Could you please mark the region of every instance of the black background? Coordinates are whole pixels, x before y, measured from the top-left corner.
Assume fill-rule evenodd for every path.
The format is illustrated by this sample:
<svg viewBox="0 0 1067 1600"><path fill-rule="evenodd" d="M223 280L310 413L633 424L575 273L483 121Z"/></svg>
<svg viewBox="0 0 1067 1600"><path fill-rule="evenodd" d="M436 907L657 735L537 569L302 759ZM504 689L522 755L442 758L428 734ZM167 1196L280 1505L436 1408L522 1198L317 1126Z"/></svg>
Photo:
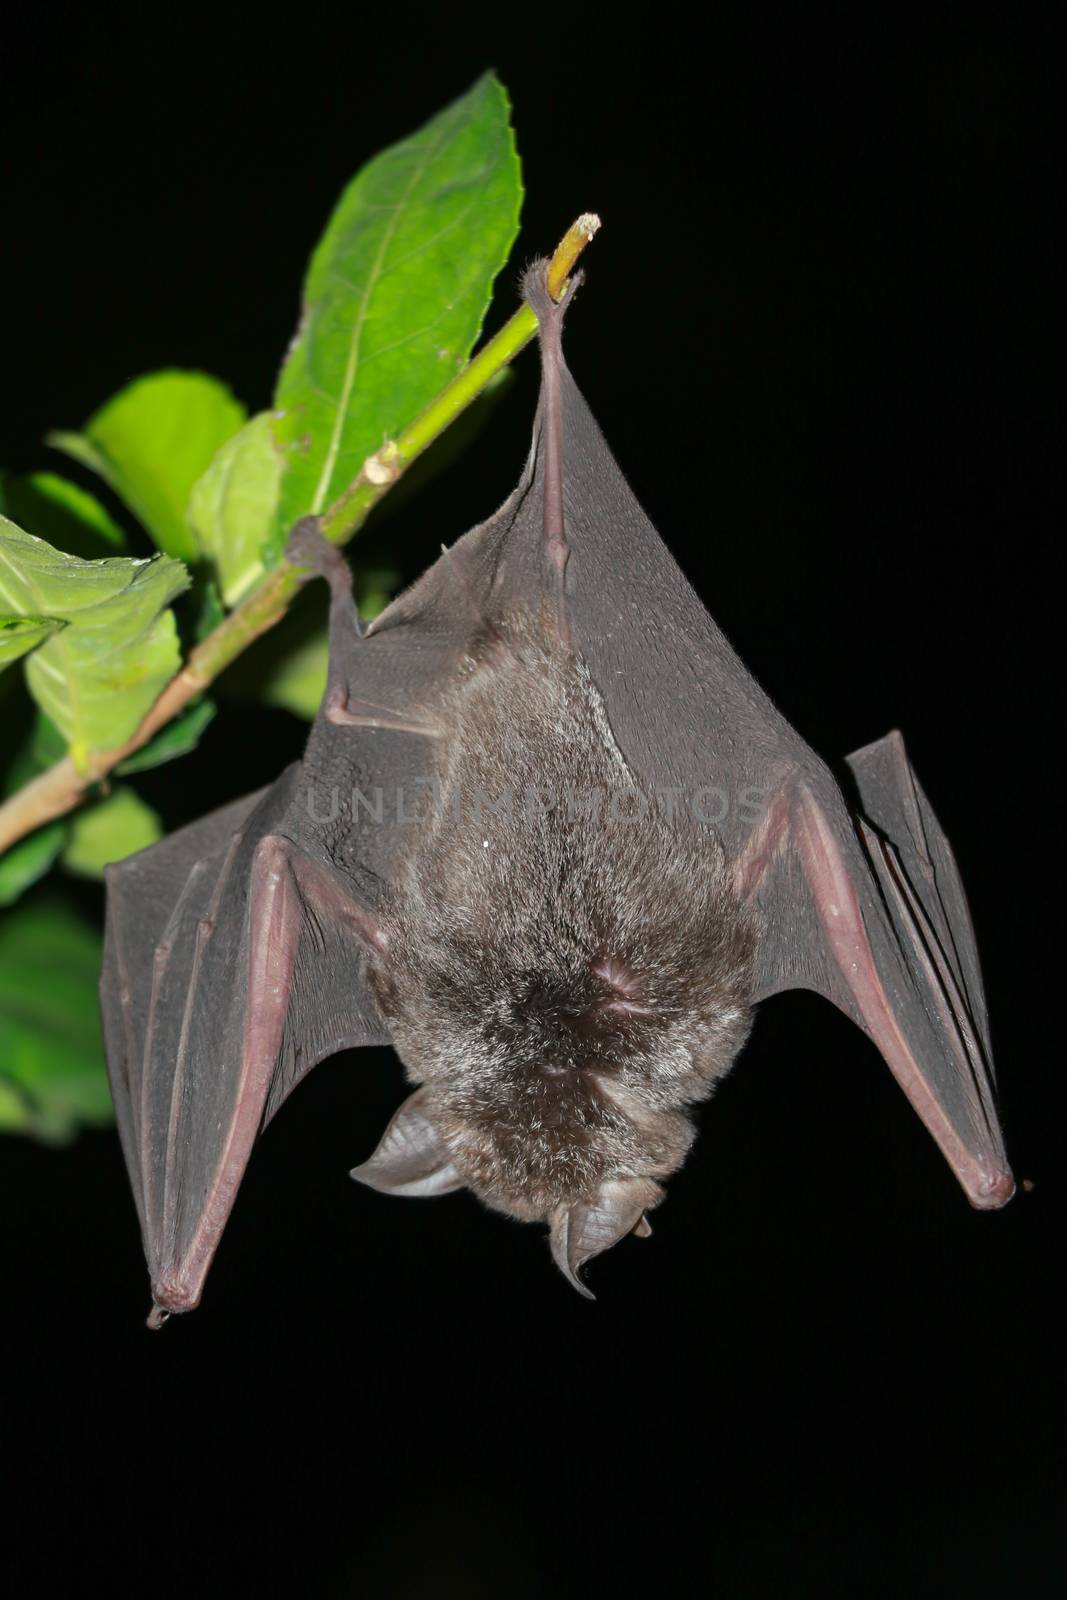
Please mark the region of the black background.
<svg viewBox="0 0 1067 1600"><path fill-rule="evenodd" d="M143 1265L115 1137L91 1134L63 1152L2 1143L4 1563L24 1554L29 1592L94 1577L122 1593L253 1592L375 1596L624 1593L1053 1595L1064 1583L1060 1174L1058 990L1048 946L1058 794L1048 676L1055 644L1050 455L1060 391L1053 364L1052 8L714 7L702 21L660 5L631 18L572 3L544 8L240 11L45 12L5 23L4 453L14 469L46 466L45 428L76 425L131 376L170 363L218 372L253 409L263 405L294 322L304 262L342 186L363 158L417 126L492 63L510 87L527 185L523 231L488 324L511 311L518 270L586 207L605 218L568 331L569 360L638 494L739 651L799 730L832 760L898 724L960 856L984 955L1008 1138L1017 1172L1036 1186L996 1216L973 1213L872 1047L827 1005L797 993L764 1006L744 1061L703 1117L701 1140L644 1245L628 1242L594 1270L597 1305L582 1303L551 1268L541 1230L510 1225L460 1196L426 1205L382 1199L347 1181L402 1094L399 1066L387 1052L334 1059L302 1087L259 1146L199 1312L150 1337ZM365 537L409 572L503 498L522 465L537 387L532 352L472 454ZM195 757L142 783L171 825L265 780L300 749L304 728L283 712L219 717Z"/></svg>

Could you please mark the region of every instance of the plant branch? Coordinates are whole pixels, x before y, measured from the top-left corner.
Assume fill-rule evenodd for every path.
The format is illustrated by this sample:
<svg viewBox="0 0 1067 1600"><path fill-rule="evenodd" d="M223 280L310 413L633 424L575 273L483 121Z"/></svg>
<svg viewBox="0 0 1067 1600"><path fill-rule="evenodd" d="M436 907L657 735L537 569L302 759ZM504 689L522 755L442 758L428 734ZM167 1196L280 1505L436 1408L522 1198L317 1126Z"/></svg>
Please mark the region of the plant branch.
<svg viewBox="0 0 1067 1600"><path fill-rule="evenodd" d="M168 684L132 736L118 748L91 754L83 771L67 756L24 786L0 807L0 854L36 828L78 806L90 788L133 752L139 749L216 679L253 641L280 621L301 585L300 570L283 559L191 653L183 668ZM413 422L366 461L356 478L321 516L322 531L333 543L344 545L364 523L371 510L410 466L537 334L537 320L530 307L524 304ZM573 264L600 227L599 217L586 213L571 226L551 259L546 280L554 299L562 299Z"/></svg>

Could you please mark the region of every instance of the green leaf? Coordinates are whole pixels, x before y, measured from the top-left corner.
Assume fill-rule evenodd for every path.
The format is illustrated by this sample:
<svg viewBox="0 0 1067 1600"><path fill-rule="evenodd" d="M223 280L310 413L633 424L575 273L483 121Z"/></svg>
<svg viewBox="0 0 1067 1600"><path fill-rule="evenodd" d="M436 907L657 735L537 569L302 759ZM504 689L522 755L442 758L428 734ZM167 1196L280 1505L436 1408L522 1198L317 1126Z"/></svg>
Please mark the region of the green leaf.
<svg viewBox="0 0 1067 1600"><path fill-rule="evenodd" d="M215 716L216 708L213 702L207 699L201 699L188 707L163 728L143 747L118 764L114 771L121 777L154 768L191 752L197 745L205 729Z"/></svg>
<svg viewBox="0 0 1067 1600"><path fill-rule="evenodd" d="M192 597L193 624L192 634L196 643L202 642L224 618L225 614L219 590L214 581L201 579Z"/></svg>
<svg viewBox="0 0 1067 1600"><path fill-rule="evenodd" d="M29 749L29 759L33 764L34 771L42 771L60 760L66 754L67 744L62 733L44 712L37 708Z"/></svg>
<svg viewBox="0 0 1067 1600"><path fill-rule="evenodd" d="M20 526L65 552L89 559L119 552L126 546L125 534L94 495L71 481L51 472L42 472L23 477L5 474L0 482L0 510Z"/></svg>
<svg viewBox="0 0 1067 1600"><path fill-rule="evenodd" d="M51 430L45 436L45 443L62 452L87 469L95 473L107 482L111 481L111 468L107 457L91 443L86 436L75 431L59 430Z"/></svg>
<svg viewBox="0 0 1067 1600"><path fill-rule="evenodd" d="M51 634L65 626L61 619L43 616L26 615L16 616L0 614L0 670L33 649Z"/></svg>
<svg viewBox="0 0 1067 1600"><path fill-rule="evenodd" d="M465 364L481 327L495 277L508 257L517 229L522 186L505 91L494 75L488 74L416 134L376 156L347 187L310 262L302 320L279 377L275 400L274 435L286 457L273 549L280 552L289 526L302 514L322 511L357 474L365 459L418 414Z"/></svg>
<svg viewBox="0 0 1067 1600"><path fill-rule="evenodd" d="M57 730L39 710L29 707L30 725L22 737L9 751L10 759L0 784L0 798L7 798L28 783L55 760L60 759L65 752L66 746ZM58 742L53 748L53 738Z"/></svg>
<svg viewBox="0 0 1067 1600"><path fill-rule="evenodd" d="M66 836L66 821L56 820L46 824L8 848L0 857L0 907L10 906L34 883L47 873L62 849ZM45 729L55 735L56 731L41 713L36 712L32 729L13 751L8 768L0 785L0 796L5 798L19 790L63 752L62 741L55 755L50 753L43 758L37 748L38 740L44 741Z"/></svg>
<svg viewBox="0 0 1067 1600"><path fill-rule="evenodd" d="M164 369L133 381L92 416L81 434L50 433L47 441L101 475L147 528L157 546L168 554L193 562L200 552L185 517L191 489L209 465L220 445L242 426L248 413L225 385L204 373Z"/></svg>
<svg viewBox="0 0 1067 1600"><path fill-rule="evenodd" d="M12 846L0 858L0 907L10 906L31 886L47 872L63 848L66 831L64 822L56 821L45 825Z"/></svg>
<svg viewBox="0 0 1067 1600"><path fill-rule="evenodd" d="M113 747L129 736L181 663L173 614L164 608L189 582L181 563L162 556L143 561L120 557L88 562L59 552L0 516L0 608L16 613L55 616L70 624L41 643L26 664L26 679L34 700L63 733L75 762L83 767L90 750Z"/></svg>
<svg viewBox="0 0 1067 1600"><path fill-rule="evenodd" d="M130 787L124 785L116 788L105 798L75 814L70 824L68 838L62 857L64 867L76 875L98 879L103 877L104 867L157 841L163 832L159 815Z"/></svg>
<svg viewBox="0 0 1067 1600"><path fill-rule="evenodd" d="M189 498L188 519L202 550L213 562L227 607L234 606L264 570L259 555L271 531L278 502L283 460L274 442L271 414L259 413L220 447L203 476L194 484Z"/></svg>
<svg viewBox="0 0 1067 1600"><path fill-rule="evenodd" d="M80 1124L106 1125L113 1119L101 1042L97 990L101 953L100 936L60 900L34 900L0 917L0 1128L31 1133L54 1140L70 1137Z"/></svg>

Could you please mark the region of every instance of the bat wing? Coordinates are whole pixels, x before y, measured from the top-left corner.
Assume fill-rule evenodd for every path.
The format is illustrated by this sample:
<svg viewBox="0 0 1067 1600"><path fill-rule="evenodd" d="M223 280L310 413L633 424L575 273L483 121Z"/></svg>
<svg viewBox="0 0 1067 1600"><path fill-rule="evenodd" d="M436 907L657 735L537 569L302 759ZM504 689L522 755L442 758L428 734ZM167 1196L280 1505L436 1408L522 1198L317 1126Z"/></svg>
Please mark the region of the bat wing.
<svg viewBox="0 0 1067 1600"><path fill-rule="evenodd" d="M829 770L780 715L716 626L632 494L563 360L560 339L563 309L547 299L542 263L527 275L527 294L541 325L543 380L533 448L519 487L497 515L466 536L374 625L384 632L418 618L428 639L445 637L457 603L457 571L465 593L486 617L529 606L531 596L555 596L560 626L586 662L602 697L613 734L640 786L717 835L733 868L735 888L756 907L761 934L754 1000L791 986L812 988L835 1002L871 1036L947 1158L973 1205L984 1208L1002 1205L1014 1191L995 1111L987 1022L976 950L965 898L947 841L910 769L898 734L855 754L850 761L864 814L853 815ZM665 471L671 466L666 438L662 446Z"/></svg>
<svg viewBox="0 0 1067 1600"><path fill-rule="evenodd" d="M294 842L302 768L294 765L269 789L243 799L107 869L108 911L101 993L105 1039L120 1134L141 1221L155 1304L150 1324L195 1305L257 1134L312 1065L341 1048L388 1041L362 978L368 931L366 912L341 874L331 872Z"/></svg>
<svg viewBox="0 0 1067 1600"><path fill-rule="evenodd" d="M860 797L860 811L851 815L833 778L812 756L772 793L768 808L735 861L737 891L755 901L763 929L754 1000L790 987L809 987L832 1000L870 1035L949 1163L973 1205L984 1210L1004 1204L1014 1191L997 1118L987 1017L975 941L961 881L947 841L907 759L900 733L893 733L848 758Z"/></svg>

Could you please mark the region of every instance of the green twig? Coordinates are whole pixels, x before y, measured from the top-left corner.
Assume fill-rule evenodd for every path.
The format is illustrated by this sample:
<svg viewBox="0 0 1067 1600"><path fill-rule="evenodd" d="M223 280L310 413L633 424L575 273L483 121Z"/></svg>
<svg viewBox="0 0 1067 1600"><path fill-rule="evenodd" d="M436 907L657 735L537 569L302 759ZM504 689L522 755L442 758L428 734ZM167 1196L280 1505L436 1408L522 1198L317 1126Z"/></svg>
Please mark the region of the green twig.
<svg viewBox="0 0 1067 1600"><path fill-rule="evenodd" d="M143 746L259 637L281 620L301 584L299 570L283 559L193 651L177 676L170 682L130 739L117 749L91 754L85 771L77 768L68 756L30 782L0 807L0 853L47 821L74 809L89 789L131 753ZM412 464L537 334L536 316L524 304L417 419L366 461L357 477L322 515L322 529L331 541L342 546L360 529L373 507ZM594 214L582 214L564 236L548 267L548 286L555 299L561 299L574 264L601 224Z"/></svg>

